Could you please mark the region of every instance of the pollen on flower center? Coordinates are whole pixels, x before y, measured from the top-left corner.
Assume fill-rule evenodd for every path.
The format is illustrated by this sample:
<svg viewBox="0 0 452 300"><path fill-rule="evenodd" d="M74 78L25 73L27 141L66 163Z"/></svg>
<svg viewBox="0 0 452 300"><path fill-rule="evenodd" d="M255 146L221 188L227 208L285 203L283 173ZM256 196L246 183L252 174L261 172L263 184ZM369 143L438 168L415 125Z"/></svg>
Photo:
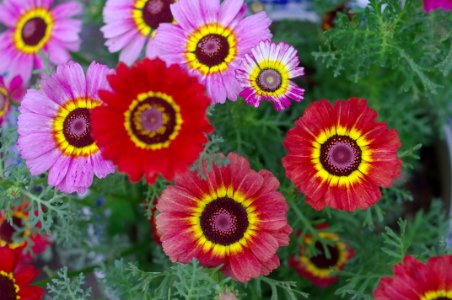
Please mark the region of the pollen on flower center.
<svg viewBox="0 0 452 300"><path fill-rule="evenodd" d="M243 205L229 198L225 197L223 198L219 198L207 204L200 218L201 229L208 240L214 243L224 245L230 245L240 240L244 236L249 224L247 211Z"/></svg>
<svg viewBox="0 0 452 300"><path fill-rule="evenodd" d="M347 136L343 136L335 135L327 140L321 147L320 154L320 161L323 167L331 174L339 176L349 176L353 171L357 170L361 162L362 151L356 142L356 141Z"/></svg>
<svg viewBox="0 0 452 300"><path fill-rule="evenodd" d="M2 271L0 271L0 291L1 299L4 300L14 300L18 299L17 296L17 292L15 282L9 277L12 277L7 275L10 275Z"/></svg>
<svg viewBox="0 0 452 300"><path fill-rule="evenodd" d="M73 146L77 148L82 148L90 145L94 143L94 141L91 135L90 114L90 110L86 108L77 108L69 113L64 121L63 126L63 133L68 143Z"/></svg>
<svg viewBox="0 0 452 300"><path fill-rule="evenodd" d="M224 63L229 54L229 49L230 47L227 38L219 34L208 34L199 40L195 52L195 54L199 62L209 67L216 66Z"/></svg>
<svg viewBox="0 0 452 300"><path fill-rule="evenodd" d="M325 252L321 243L317 242L315 245L318 254L310 258L310 260L314 265L320 269L328 269L335 266L337 263L339 259L339 251L336 247L331 245L327 245L328 250L330 255L327 257Z"/></svg>
<svg viewBox="0 0 452 300"><path fill-rule="evenodd" d="M21 218L17 217L13 217L12 220L14 225L11 225L8 221L4 219L0 224L0 241L3 241L7 243L7 244L11 244L13 241L13 236L16 231L16 228L22 228L23 226L23 221Z"/></svg>
<svg viewBox="0 0 452 300"><path fill-rule="evenodd" d="M147 25L153 29L157 29L160 23L170 23L174 20L169 6L173 3L173 0L148 0L142 9L142 14L143 20Z"/></svg>
<svg viewBox="0 0 452 300"><path fill-rule="evenodd" d="M282 81L282 77L280 73L276 70L272 69L263 69L260 73L257 79L257 83L260 88L265 91L269 92L273 92L277 90L281 87Z"/></svg>
<svg viewBox="0 0 452 300"><path fill-rule="evenodd" d="M48 26L46 22L42 18L38 17L34 17L26 22L23 26L21 35L24 43L29 46L35 46L39 44L44 38L46 33L47 27Z"/></svg>

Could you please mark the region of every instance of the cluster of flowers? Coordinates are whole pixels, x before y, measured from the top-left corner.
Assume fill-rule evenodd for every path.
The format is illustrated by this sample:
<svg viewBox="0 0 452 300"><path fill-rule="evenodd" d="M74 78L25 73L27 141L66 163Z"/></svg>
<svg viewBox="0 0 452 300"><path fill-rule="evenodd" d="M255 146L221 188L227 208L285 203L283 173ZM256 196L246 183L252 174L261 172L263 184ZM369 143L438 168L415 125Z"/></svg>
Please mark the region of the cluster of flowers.
<svg viewBox="0 0 452 300"><path fill-rule="evenodd" d="M205 267L221 266L224 273L241 282L269 273L280 265L277 249L288 244L292 230L285 217L289 206L279 191L279 180L268 170L253 171L245 158L233 153L227 154L228 166L215 166L210 170L204 165L205 180L187 170L200 154L207 140L206 135L214 130L206 116L207 106L242 97L248 104L258 107L263 100L272 102L278 111L291 105L291 100L302 101L304 91L289 80L303 74L295 49L286 43L271 43L270 20L263 12L245 17L246 7L242 0L148 0L107 1L104 13L105 25L102 29L111 52L120 51L121 62L114 71L93 61L85 73L80 65L69 61L68 51L78 51L81 22L72 18L82 10L77 2L66 2L50 9L53 0L5 0L0 7L0 19L9 29L0 35L0 55L7 57L0 62L0 72L10 70L19 74L8 74L8 88L0 87L2 111L7 111L7 97L13 97L15 87L28 84L33 69L43 67L42 51L57 68L54 73L42 78L39 89L30 88L20 104L18 149L33 176L48 171L48 183L66 193L84 194L91 185L94 177L103 178L117 170L128 175L132 183L144 178L152 185L159 175L175 183L164 190L156 206L159 215L154 218L162 247L171 260L185 263L195 258ZM369 208L381 198L380 187L389 187L400 172L401 160L396 157L400 142L396 131L377 121L377 114L363 98L331 103L324 99L310 105L287 134L284 145L288 152L282 162L287 176L306 197L306 201L317 211L326 207L349 211ZM334 270L342 269L354 253L338 236L324 232L322 238L331 240L328 256L316 242L317 256L307 254L304 246L300 246L300 255L291 259L290 265L322 287L336 281ZM0 266L0 287L25 299L20 293L28 290L19 285L31 282L13 274L13 263ZM391 292L391 285L399 283L395 280L383 280L380 289ZM444 298L442 294L424 294L422 300ZM145 46L147 58L134 63ZM312 237L306 236L303 244L313 244Z"/></svg>

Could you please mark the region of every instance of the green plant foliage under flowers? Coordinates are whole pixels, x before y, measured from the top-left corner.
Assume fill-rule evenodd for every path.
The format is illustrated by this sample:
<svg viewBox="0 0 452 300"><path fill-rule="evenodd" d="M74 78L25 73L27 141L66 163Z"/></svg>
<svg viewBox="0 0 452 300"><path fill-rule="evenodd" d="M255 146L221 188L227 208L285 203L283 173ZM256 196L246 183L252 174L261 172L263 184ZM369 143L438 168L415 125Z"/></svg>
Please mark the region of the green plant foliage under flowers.
<svg viewBox="0 0 452 300"><path fill-rule="evenodd" d="M283 40L297 47L307 75L296 80L306 91L305 100L278 114L269 103L263 103L259 109L245 105L242 101L215 106L209 110L209 117L216 128L201 156L209 164L228 164L217 153L236 152L247 157L254 169L269 169L280 179L282 191L290 207L288 214L289 223L300 236L291 235L291 244L278 250L282 266L269 275L241 284L223 276L219 269L202 268L196 260L186 265L170 262L159 245L151 241L148 219L154 206L154 201L170 183L160 177L152 187L142 183L131 184L124 175L114 174L103 180L96 180L88 194L81 198L60 193L47 186L47 176L31 177L24 163L12 149L17 139L16 127L1 130L0 165L0 210L10 221L13 209L26 201L30 217L27 226L35 232L52 235L55 245L50 254L59 257L61 265L67 266L56 273L45 266L45 276L36 284L47 289L53 299L94 299L95 290L102 290L105 299L218 299L224 292L231 292L241 299L372 299L372 292L381 277L391 275L393 265L401 261L406 253L424 260L431 256L449 253L445 240L448 224L441 201L435 199L428 210L407 214L405 205L416 197L406 190L403 179L390 188L382 190L382 200L369 209L350 213L332 210L314 211L286 177L280 159L286 154L282 143L286 133L310 102L323 98L333 101L354 96L369 99L369 105L379 112L379 120L398 130L403 146L398 156L404 161L404 179L419 166L418 153L421 145L430 145L439 134L440 125L451 112L447 101L452 98L452 89L448 88L452 66L452 14L440 11L424 14L421 1L409 1L387 0L373 0L366 9L355 10L352 22L344 15L339 15L334 29L322 32L318 24L291 21L275 22L272 29L276 41ZM318 289L297 275L288 265L288 258L296 253L303 236L310 235L327 249L328 242L319 237L316 226L325 222L331 224L327 231L339 234L356 252L355 257L340 274L340 281L327 289ZM118 55L105 52L100 48L74 54L73 59L87 66L93 58L113 67ZM101 11L104 1L90 1L87 5L85 17L93 27L101 24ZM317 10L322 13L338 5L342 1L313 1ZM202 177L201 159L191 169ZM84 279L90 273L95 273L96 281ZM23 237L19 231L13 238L19 240ZM47 256L42 263L49 264L51 259Z"/></svg>

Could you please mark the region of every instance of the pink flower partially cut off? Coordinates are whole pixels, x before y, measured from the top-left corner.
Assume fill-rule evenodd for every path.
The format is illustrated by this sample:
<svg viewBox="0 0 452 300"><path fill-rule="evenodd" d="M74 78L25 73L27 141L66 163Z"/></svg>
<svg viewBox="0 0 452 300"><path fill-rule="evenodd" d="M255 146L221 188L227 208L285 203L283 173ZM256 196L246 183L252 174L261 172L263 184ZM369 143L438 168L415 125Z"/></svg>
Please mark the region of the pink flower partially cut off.
<svg viewBox="0 0 452 300"><path fill-rule="evenodd" d="M424 9L427 13L433 10L443 9L448 11L452 10L452 0L425 0L423 1Z"/></svg>
<svg viewBox="0 0 452 300"><path fill-rule="evenodd" d="M70 56L69 51L78 51L80 46L80 42L79 34L81 30L82 21L72 18L81 13L82 9L80 4L76 2L67 2L59 4L52 8L53 0L43 0L39 1L31 0L5 0L0 6L0 24L7 26L7 30L0 34L0 73L13 72L10 76L20 75L24 83L28 83L34 69L39 69L44 67L44 61L40 54L43 53L49 60L53 64L59 64L64 63L70 60Z"/></svg>

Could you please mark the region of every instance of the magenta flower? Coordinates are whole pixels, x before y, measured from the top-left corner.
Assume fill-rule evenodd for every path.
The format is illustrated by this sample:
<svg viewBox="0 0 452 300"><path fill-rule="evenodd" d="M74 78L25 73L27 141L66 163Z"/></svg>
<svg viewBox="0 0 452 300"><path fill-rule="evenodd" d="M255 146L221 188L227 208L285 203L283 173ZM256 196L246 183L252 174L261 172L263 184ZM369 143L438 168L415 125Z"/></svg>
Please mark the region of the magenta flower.
<svg viewBox="0 0 452 300"><path fill-rule="evenodd" d="M91 135L91 126L90 115L93 108L103 104L98 95L100 89L110 89L106 77L110 71L107 67L93 62L90 66L85 77L83 70L79 64L71 62L57 66L56 73L43 79L41 83L42 90L29 89L19 109L18 128L19 136L18 145L21 155L25 160L32 175L36 175L49 170L48 183L60 190L67 193L77 192L83 194L92 183L94 174L100 179L114 171L114 165L109 161L104 160L99 149Z"/></svg>
<svg viewBox="0 0 452 300"><path fill-rule="evenodd" d="M21 100L24 94L24 89L22 85L22 80L20 76L16 76L10 81L6 78L0 76L0 126L5 119L10 108L9 100L12 100L18 102Z"/></svg>
<svg viewBox="0 0 452 300"><path fill-rule="evenodd" d="M147 41L146 52L150 53L153 42L152 40L155 34L155 30L159 27L160 23L169 23L173 22L173 16L170 9L170 5L176 1L174 0L108 0L103 12L105 24L101 29L106 39L106 45L111 53L121 51L119 59L129 65L133 63L139 56L142 51L145 44Z"/></svg>
<svg viewBox="0 0 452 300"><path fill-rule="evenodd" d="M67 62L70 58L69 51L78 51L80 44L79 33L81 29L81 21L71 18L81 12L81 7L79 3L75 2L68 2L57 5L52 9L49 8L54 0L4 0L0 7L0 23L7 26L7 30L0 35L0 73L4 73L10 70L22 77L24 83L28 83L33 69L43 68L44 64L43 60L39 54L42 51L49 59L51 63L56 64Z"/></svg>
<svg viewBox="0 0 452 300"><path fill-rule="evenodd" d="M424 9L427 13L433 10L441 9L448 10L452 10L452 0L425 0L423 1Z"/></svg>
<svg viewBox="0 0 452 300"><path fill-rule="evenodd" d="M249 54L245 55L241 65L236 72L236 76L243 88L243 90L240 94L244 99L247 104L258 107L262 100L272 102L276 110L280 111L291 105L291 99L299 103L302 99L305 91L289 80L304 75L304 69L298 66L299 62L296 49L289 45L283 42L276 44L269 41L262 41L257 47L253 48Z"/></svg>
<svg viewBox="0 0 452 300"><path fill-rule="evenodd" d="M170 64L180 64L184 66L193 74L197 76L206 87L208 95L212 98L213 103L224 103L227 97L235 102L241 90L240 84L235 77L235 71L242 57L262 40L271 39L269 28L271 21L263 12L244 18L246 6L242 0L225 0L220 4L220 0L181 0L170 6L175 20L176 24L161 24L157 31L153 42L154 46L147 55L152 57L158 56Z"/></svg>

